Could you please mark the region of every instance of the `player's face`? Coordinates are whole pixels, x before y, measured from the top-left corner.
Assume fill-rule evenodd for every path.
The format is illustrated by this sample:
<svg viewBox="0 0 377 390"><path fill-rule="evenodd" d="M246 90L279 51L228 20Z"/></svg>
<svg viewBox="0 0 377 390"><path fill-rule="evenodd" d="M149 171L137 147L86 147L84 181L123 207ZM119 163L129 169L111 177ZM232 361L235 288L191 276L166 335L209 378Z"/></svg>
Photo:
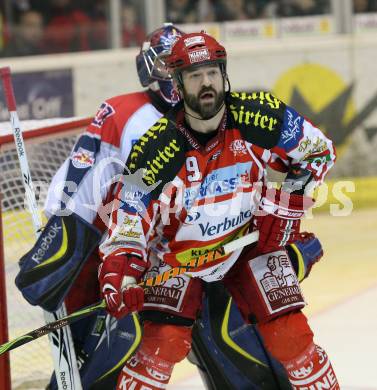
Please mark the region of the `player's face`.
<svg viewBox="0 0 377 390"><path fill-rule="evenodd" d="M183 95L185 103L195 112L196 112L204 119L209 119L215 115L223 104L225 92L224 89L224 80L219 65L215 64L213 65L207 65L192 69L193 70L185 70L182 72L183 84Z"/></svg>

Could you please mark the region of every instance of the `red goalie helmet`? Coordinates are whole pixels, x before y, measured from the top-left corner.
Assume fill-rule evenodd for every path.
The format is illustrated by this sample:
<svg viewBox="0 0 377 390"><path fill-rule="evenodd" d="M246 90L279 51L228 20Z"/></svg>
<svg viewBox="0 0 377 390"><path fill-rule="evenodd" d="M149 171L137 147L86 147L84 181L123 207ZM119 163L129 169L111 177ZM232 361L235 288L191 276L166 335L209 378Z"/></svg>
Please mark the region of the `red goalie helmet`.
<svg viewBox="0 0 377 390"><path fill-rule="evenodd" d="M218 63L222 69L224 74L226 70L226 61L227 57L225 48L212 37L204 32L196 33L185 34L178 38L172 47L170 55L167 56L165 60L168 67L175 76L183 70L190 67L206 65L213 63Z"/></svg>

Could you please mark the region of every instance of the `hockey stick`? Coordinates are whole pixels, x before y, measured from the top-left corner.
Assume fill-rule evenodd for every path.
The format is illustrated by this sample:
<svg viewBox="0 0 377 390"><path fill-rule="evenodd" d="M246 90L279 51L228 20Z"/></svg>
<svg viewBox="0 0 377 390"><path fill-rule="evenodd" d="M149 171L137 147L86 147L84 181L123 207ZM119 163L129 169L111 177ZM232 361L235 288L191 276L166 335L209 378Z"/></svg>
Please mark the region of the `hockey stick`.
<svg viewBox="0 0 377 390"><path fill-rule="evenodd" d="M0 76L2 80L5 98L10 117L10 121L13 132L22 175L26 198L29 210L31 215L36 238L38 238L38 232L42 226L42 222L38 212L35 194L23 139L20 121L17 113L16 102L12 84L10 67L4 67L0 69ZM67 327L60 330L52 329L49 338L57 381L59 390L82 390L80 377L74 348L70 328ZM44 310L44 317L47 324L52 321L62 319L67 315L64 304L56 311L52 314Z"/></svg>
<svg viewBox="0 0 377 390"><path fill-rule="evenodd" d="M256 231L251 233L230 242L222 246L193 259L186 263L172 268L154 277L149 278L138 284L144 288L159 285L175 277L184 273L189 272L201 266L219 259L225 255L229 254L234 251L257 241L260 233ZM95 312L106 307L106 302L103 300L95 304L84 308L54 322L49 323L41 327L0 346L0 355L11 350L30 342L38 338L56 330L71 324L90 315Z"/></svg>

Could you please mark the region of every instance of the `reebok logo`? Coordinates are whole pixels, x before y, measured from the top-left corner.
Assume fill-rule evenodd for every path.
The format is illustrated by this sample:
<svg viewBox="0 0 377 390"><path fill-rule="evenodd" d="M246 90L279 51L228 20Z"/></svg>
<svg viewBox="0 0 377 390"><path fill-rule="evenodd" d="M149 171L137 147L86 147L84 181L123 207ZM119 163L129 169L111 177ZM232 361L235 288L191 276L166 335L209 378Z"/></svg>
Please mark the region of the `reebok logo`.
<svg viewBox="0 0 377 390"><path fill-rule="evenodd" d="M62 230L62 226L59 226L57 222L55 224L49 227L49 229L47 233L43 232L43 237L40 242L38 248L32 256L32 260L36 262L38 265L42 261L51 244L55 238Z"/></svg>
<svg viewBox="0 0 377 390"><path fill-rule="evenodd" d="M246 212L241 211L239 215L235 217L231 218L226 217L224 221L216 225L210 225L209 221L205 225L201 223L199 225L203 236L213 236L217 234L225 232L232 228L236 227L252 217L252 214L250 210L244 211Z"/></svg>
<svg viewBox="0 0 377 390"><path fill-rule="evenodd" d="M62 385L64 390L67 389L68 389L67 381L66 380L65 376L65 372L60 372L60 376L61 382Z"/></svg>
<svg viewBox="0 0 377 390"><path fill-rule="evenodd" d="M15 130L16 145L18 150L19 155L22 156L25 154L24 148L21 131L19 127L16 127Z"/></svg>

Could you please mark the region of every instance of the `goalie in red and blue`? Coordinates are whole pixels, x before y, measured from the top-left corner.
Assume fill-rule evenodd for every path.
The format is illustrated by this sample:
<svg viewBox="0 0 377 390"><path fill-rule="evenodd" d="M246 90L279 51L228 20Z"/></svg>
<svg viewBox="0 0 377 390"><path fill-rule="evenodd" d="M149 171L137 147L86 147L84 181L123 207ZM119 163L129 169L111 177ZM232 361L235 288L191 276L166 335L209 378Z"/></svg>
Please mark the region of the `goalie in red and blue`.
<svg viewBox="0 0 377 390"><path fill-rule="evenodd" d="M86 133L79 138L70 156L55 176L51 185L46 207L50 219L35 247L23 259L20 274L17 279L18 285L29 302L53 311L64 299L69 313L100 300L97 269L100 262L95 247L106 227L114 196L114 178L121 174L133 144L165 113L178 101L179 97L165 66L164 59L172 44L183 33L171 25L166 25L151 34L135 60L141 84L149 89L145 91L122 95L106 100L101 106ZM186 305L192 283L188 277L178 277L156 289L147 291L145 302L146 309L140 315L148 330L150 319L185 328L193 328L193 353L189 357L199 366L207 387L211 389L257 389L267 385L285 387L289 381L281 366L267 354L260 339L258 331L254 325L246 326L235 305L228 306L229 298L223 287L212 284L207 290L201 316L195 324L193 315L186 316ZM133 352L140 341L140 327L130 315L118 320L103 312L87 320L83 320L72 326L74 342L78 354L83 387L93 389L114 388L125 361ZM286 245L296 272L303 276L311 265L321 257L322 253L318 240L312 235L297 236L296 246ZM168 265L148 269L151 274L164 270ZM199 216L195 213L187 216L186 224L192 222ZM234 180L228 180L216 186L234 186ZM239 214L235 220L248 219L249 212ZM45 245L51 234L55 235L53 245ZM213 302L218 300L221 294L223 304L213 306ZM225 318L227 325L226 331L220 326ZM229 218L224 222L226 228L234 219ZM242 153L242 143L233 147ZM214 228L204 226L203 230L212 232ZM49 388L57 388L53 379ZM215 356L211 352L214 348L219 352ZM240 327L235 337L230 335ZM204 191L214 191L209 188Z"/></svg>
<svg viewBox="0 0 377 390"><path fill-rule="evenodd" d="M267 351L284 367L287 379L285 386L301 389L324 387L340 389L327 354L313 342L313 334L302 311L305 303L294 268L285 247L300 238L300 220L313 203L308 191L320 183L335 161L335 152L331 141L317 128L293 109L268 92L243 93L231 92L226 69L227 51L215 39L204 33L191 33L178 38L165 60L182 100L143 135L130 151L122 183L118 190L109 236L100 246L103 261L99 271L100 286L110 314L120 319L131 312L142 310L144 325L143 339L137 352L124 366L117 385L118 389L166 388L174 365L190 353L192 341L192 323L197 319L201 309L204 286L222 280L246 322L256 325ZM192 258L204 255L254 229L259 231L258 243L208 261L204 266L188 272L185 276L166 282L163 287L151 287L144 290L137 284L142 278L152 276L161 271L187 262ZM269 188L266 181L267 166L288 173L281 189Z"/></svg>

